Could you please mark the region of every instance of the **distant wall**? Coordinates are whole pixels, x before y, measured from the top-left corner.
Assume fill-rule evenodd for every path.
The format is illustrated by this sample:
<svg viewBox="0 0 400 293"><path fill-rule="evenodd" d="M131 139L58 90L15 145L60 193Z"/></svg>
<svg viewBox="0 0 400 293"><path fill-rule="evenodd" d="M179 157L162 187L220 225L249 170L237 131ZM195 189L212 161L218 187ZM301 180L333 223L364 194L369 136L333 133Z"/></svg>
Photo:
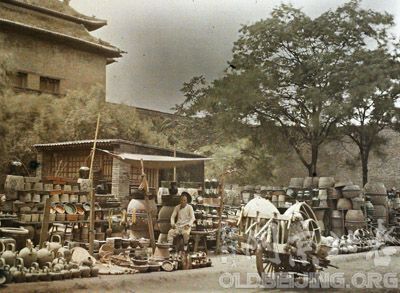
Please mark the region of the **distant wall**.
<svg viewBox="0 0 400 293"><path fill-rule="evenodd" d="M331 142L323 145L320 151L318 162L318 176L333 176L337 178L349 178L354 184L362 185L362 175L361 164L358 158L358 149L356 145L348 140L343 143L337 142ZM390 129L381 132L382 137L387 138L387 142L382 148L384 155L383 157L378 156L373 152L371 152L369 162L369 180L383 182L388 187L395 187L400 188L400 134ZM275 170L275 178L271 184L287 186L291 177L304 177L308 176L307 170L303 166L294 152L287 155L286 163Z"/></svg>

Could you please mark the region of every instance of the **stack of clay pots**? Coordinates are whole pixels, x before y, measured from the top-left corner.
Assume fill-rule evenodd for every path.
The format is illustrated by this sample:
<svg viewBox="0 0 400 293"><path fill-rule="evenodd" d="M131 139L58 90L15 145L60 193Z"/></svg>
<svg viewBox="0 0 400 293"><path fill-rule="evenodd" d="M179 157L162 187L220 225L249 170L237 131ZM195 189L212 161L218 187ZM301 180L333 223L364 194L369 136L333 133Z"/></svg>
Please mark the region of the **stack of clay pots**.
<svg viewBox="0 0 400 293"><path fill-rule="evenodd" d="M328 206L328 189L320 189L318 195L319 203L319 207L327 208Z"/></svg>
<svg viewBox="0 0 400 293"><path fill-rule="evenodd" d="M344 214L342 211L338 210L332 210L331 217L331 230L335 235L339 237L343 235L344 233Z"/></svg>
<svg viewBox="0 0 400 293"><path fill-rule="evenodd" d="M348 185L344 187L341 191L344 199L351 200L352 209L348 209L346 214L345 221L345 225L348 231L354 231L358 229L365 228L366 224L365 217L363 211L364 204L364 200L361 196L361 188L357 185L351 184L353 185Z"/></svg>
<svg viewBox="0 0 400 293"><path fill-rule="evenodd" d="M250 185L245 185L241 193L242 201L245 204L249 202L250 200L254 198L255 188L254 186Z"/></svg>
<svg viewBox="0 0 400 293"><path fill-rule="evenodd" d="M318 188L319 182L319 177L306 177L305 179L304 177L303 188L306 189L313 189Z"/></svg>
<svg viewBox="0 0 400 293"><path fill-rule="evenodd" d="M362 219L355 219L353 214L359 212L354 212L353 204L351 199L360 196L361 191L360 188L354 185L351 182L339 181L335 185L334 191L330 192L329 202L329 206L333 209L331 214L332 232L338 236L342 236L345 232L345 227L348 230L353 230L353 225L358 225L358 220L362 221ZM349 215L347 218L347 213Z"/></svg>
<svg viewBox="0 0 400 293"><path fill-rule="evenodd" d="M304 182L304 178L291 178L289 184L289 186L288 186L290 189L299 190L303 189Z"/></svg>
<svg viewBox="0 0 400 293"><path fill-rule="evenodd" d="M319 180L318 184L319 192L318 196L319 200L319 206L325 208L330 206L331 205L329 201L333 194L336 194L334 187L333 189L335 181L333 177L320 177Z"/></svg>
<svg viewBox="0 0 400 293"><path fill-rule="evenodd" d="M370 200L374 207L374 218L378 223L381 222L384 224L388 224L388 204L387 191L385 186L383 183L375 182L368 182L364 187L364 191L365 195L369 197Z"/></svg>

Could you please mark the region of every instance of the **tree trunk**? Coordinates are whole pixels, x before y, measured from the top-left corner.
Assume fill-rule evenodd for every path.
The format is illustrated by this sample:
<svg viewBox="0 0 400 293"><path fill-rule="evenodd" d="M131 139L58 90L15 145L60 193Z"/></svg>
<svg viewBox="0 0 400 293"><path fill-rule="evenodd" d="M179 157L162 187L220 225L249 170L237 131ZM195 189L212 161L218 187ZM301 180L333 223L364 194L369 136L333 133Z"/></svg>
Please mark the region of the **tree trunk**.
<svg viewBox="0 0 400 293"><path fill-rule="evenodd" d="M369 150L367 149L362 149L361 147L360 151L360 155L362 168L362 172L363 186L368 182L368 168L369 154Z"/></svg>
<svg viewBox="0 0 400 293"><path fill-rule="evenodd" d="M318 146L319 148L318 144L314 143L313 144L311 147L311 162L309 170L309 175L310 177L314 177L318 176L317 173L317 169L318 153L319 151Z"/></svg>

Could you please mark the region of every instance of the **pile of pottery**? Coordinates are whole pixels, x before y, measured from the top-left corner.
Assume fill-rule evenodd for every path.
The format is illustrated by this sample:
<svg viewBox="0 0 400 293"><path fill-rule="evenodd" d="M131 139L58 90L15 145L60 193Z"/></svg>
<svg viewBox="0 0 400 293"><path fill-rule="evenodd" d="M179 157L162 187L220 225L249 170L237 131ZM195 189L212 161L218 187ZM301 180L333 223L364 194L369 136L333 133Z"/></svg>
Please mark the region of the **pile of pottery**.
<svg viewBox="0 0 400 293"><path fill-rule="evenodd" d="M99 254L100 262L109 264L110 263L117 266L133 269L137 272L141 273L154 272L162 270L167 271L171 271L175 269L175 265L169 256L169 245L163 244L157 244L157 248L152 258L148 258L147 247L149 246L149 242L144 243L144 239L140 240L136 240L130 239L134 242L133 246L137 246L142 248L136 249L134 255L122 254L117 254L115 253L117 249L115 246L115 242L108 242L100 247Z"/></svg>
<svg viewBox="0 0 400 293"><path fill-rule="evenodd" d="M17 252L13 243L9 243L6 245L1 241L2 249L0 260L0 283L7 283L14 282L19 283L24 282L47 281L59 280L84 277L94 277L98 275L98 270L94 265L94 259L88 254L82 254L80 250L74 251L62 246L59 242L46 242L44 246L40 248L35 248L30 240L27 240L26 247Z"/></svg>
<svg viewBox="0 0 400 293"><path fill-rule="evenodd" d="M45 203L47 199L51 198L51 202L72 203L83 203L88 201L87 193L90 191L85 188L85 183L75 184L56 184L41 182L40 177L28 177L8 175L5 182L5 187L6 201L3 208L4 211L8 211L12 209L13 203ZM37 219L35 215L34 217L33 222ZM24 221L28 222L30 221L26 220Z"/></svg>
<svg viewBox="0 0 400 293"><path fill-rule="evenodd" d="M322 241L327 246L331 247L330 254L332 255L353 253L362 252L373 250L377 250L385 244L376 238L372 233L365 229L356 229L353 234L343 235L339 238L335 238L331 236L323 237Z"/></svg>
<svg viewBox="0 0 400 293"><path fill-rule="evenodd" d="M49 222L60 221L71 221L69 222L78 221L83 221L87 219L89 215L90 207L89 203L80 204L76 203L52 203L50 209Z"/></svg>

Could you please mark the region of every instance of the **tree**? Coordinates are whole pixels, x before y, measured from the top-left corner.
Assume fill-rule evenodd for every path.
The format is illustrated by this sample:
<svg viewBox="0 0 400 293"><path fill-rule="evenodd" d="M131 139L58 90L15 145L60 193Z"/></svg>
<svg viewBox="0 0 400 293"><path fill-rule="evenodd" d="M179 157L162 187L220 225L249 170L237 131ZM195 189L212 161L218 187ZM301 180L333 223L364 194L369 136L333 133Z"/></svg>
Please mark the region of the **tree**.
<svg viewBox="0 0 400 293"><path fill-rule="evenodd" d="M184 86L186 98L181 107L187 115L195 115L201 113L202 117L212 117L224 129L257 138L261 128L268 137L268 132L279 133L278 137L274 142L284 139L293 149L311 176L317 172L317 167L319 148L330 136L333 130L342 118L342 106L348 83L346 74L354 64L353 55L360 50L368 48L365 40L384 33L388 26L393 24L392 16L360 8L360 1L351 1L333 11L328 11L313 20L299 10L289 5L283 5L273 10L271 17L241 28L240 35L233 48L233 57L223 77L214 81L207 86L202 78L194 78Z"/></svg>
<svg viewBox="0 0 400 293"><path fill-rule="evenodd" d="M388 37L384 35L380 35L375 38L379 46L375 50L361 50L354 54L354 66L349 73L349 85L347 95L345 101L345 118L341 123L341 131L347 136L357 145L362 169L362 177L364 186L368 181L368 163L371 150L379 151L380 147L384 145L386 141L380 134L384 129L398 127L398 114L399 110L396 106L399 100L400 96L399 78L400 74L400 64L398 52L392 50L389 48L397 45L388 42Z"/></svg>

